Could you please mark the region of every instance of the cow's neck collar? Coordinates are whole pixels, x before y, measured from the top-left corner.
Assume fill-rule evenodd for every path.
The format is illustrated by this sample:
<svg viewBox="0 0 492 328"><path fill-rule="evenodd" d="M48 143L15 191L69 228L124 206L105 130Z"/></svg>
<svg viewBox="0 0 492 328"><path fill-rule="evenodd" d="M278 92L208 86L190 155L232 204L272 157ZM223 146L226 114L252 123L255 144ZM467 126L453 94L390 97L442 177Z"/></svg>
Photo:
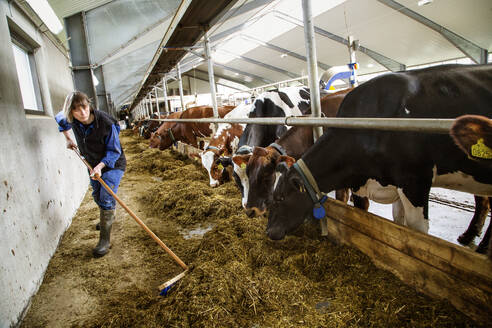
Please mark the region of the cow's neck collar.
<svg viewBox="0 0 492 328"><path fill-rule="evenodd" d="M177 143L177 142L173 134L172 129L173 128L169 128L167 131L170 138L172 142L176 147Z"/></svg>
<svg viewBox="0 0 492 328"><path fill-rule="evenodd" d="M214 150L218 152L218 155L222 154L221 153L221 149L215 146L208 145L205 149L205 151L212 150Z"/></svg>
<svg viewBox="0 0 492 328"><path fill-rule="evenodd" d="M272 143L268 146L274 148L276 150L281 154L279 155L287 155L287 154L284 148L278 144L274 142L275 143Z"/></svg>
<svg viewBox="0 0 492 328"><path fill-rule="evenodd" d="M311 172L307 166L301 158L295 163L293 165L294 169L298 172L302 179L306 188L306 189L314 204L313 215L316 219L321 219L325 217L326 213L323 204L327 198L326 194L322 193L319 188Z"/></svg>

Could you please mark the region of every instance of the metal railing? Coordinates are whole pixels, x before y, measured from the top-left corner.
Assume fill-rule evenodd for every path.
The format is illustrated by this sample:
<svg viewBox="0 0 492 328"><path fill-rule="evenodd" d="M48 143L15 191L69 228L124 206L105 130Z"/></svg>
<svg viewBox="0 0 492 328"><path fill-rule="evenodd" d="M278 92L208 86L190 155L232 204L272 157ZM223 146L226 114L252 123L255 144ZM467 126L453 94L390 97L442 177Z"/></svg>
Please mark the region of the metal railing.
<svg viewBox="0 0 492 328"><path fill-rule="evenodd" d="M324 118L302 117L288 116L290 117L243 118L227 118L229 119L217 118L185 119L151 119L151 121L191 123L221 123L244 124L278 125L299 126L318 126L338 128L367 129L373 129L388 131L396 131L419 132L448 134L451 127L456 119L440 119L418 118L409 119L401 118Z"/></svg>

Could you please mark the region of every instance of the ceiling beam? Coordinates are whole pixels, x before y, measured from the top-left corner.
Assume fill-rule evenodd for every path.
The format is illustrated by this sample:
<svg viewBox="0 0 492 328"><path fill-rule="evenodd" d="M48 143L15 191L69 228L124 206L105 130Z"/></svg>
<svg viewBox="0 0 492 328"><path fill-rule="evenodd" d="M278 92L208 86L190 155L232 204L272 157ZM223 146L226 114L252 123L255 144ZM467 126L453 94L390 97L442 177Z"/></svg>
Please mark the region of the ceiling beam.
<svg viewBox="0 0 492 328"><path fill-rule="evenodd" d="M433 30L439 33L451 43L477 64L486 64L488 59L488 50L482 48L470 41L462 37L429 19L417 13L395 1L391 0L378 0L379 2L384 4L411 18Z"/></svg>
<svg viewBox="0 0 492 328"><path fill-rule="evenodd" d="M125 42L120 45L111 51L106 55L100 59L96 61L94 65L95 67L106 64L112 61L115 56L122 51L127 48L145 35L153 30L166 21L170 19L173 15L169 15L165 17L150 25L142 31L138 33ZM144 45L145 46L148 44Z"/></svg>
<svg viewBox="0 0 492 328"><path fill-rule="evenodd" d="M204 78L200 76L192 75L190 71L182 75L190 78L199 80L204 81L208 83L209 82L208 78ZM245 91L223 83L217 82L214 84L220 85L236 90L241 91ZM242 84L242 82L236 82L232 80L222 77L219 78L221 78L235 83ZM206 74L207 74L207 72L199 71ZM216 77L219 77L219 76L215 74Z"/></svg>
<svg viewBox="0 0 492 328"><path fill-rule="evenodd" d="M251 58L236 54L233 53L225 50L219 49L221 50L216 50L227 54L228 54L235 57L240 60L259 66L263 67L268 69L288 76L292 78L297 78L301 76L301 75L285 70L276 66L275 66L261 62Z"/></svg>
<svg viewBox="0 0 492 328"><path fill-rule="evenodd" d="M302 61L307 62L307 58L304 56L284 48L275 45L267 42L262 41L251 36L246 35L241 33L240 37L246 40L257 44L276 51L290 56L291 57L298 59ZM319 67L326 71L327 70L332 67L331 66L318 61L317 63Z"/></svg>
<svg viewBox="0 0 492 328"><path fill-rule="evenodd" d="M392 71L398 71L407 69L405 65L385 56L363 46L359 46L358 50L364 53L370 57L383 66ZM315 33L319 34L325 37L342 44L348 47L348 41L344 38L322 29L318 27L314 26ZM275 15L279 18L301 27L305 27L302 21L296 18L284 13L279 11L275 11Z"/></svg>
<svg viewBox="0 0 492 328"><path fill-rule="evenodd" d="M218 63L214 61L214 66L220 68L227 70L231 72L237 73L241 75L250 77L250 78L265 82L266 83L275 83L272 80L247 72L228 66L221 64ZM193 68L189 68L191 63L191 66L195 66L199 65L203 62L205 61L204 56L205 55L192 51L189 52L199 58L194 58L190 60L185 61L181 64L182 66L182 72L184 66L186 70L192 69Z"/></svg>

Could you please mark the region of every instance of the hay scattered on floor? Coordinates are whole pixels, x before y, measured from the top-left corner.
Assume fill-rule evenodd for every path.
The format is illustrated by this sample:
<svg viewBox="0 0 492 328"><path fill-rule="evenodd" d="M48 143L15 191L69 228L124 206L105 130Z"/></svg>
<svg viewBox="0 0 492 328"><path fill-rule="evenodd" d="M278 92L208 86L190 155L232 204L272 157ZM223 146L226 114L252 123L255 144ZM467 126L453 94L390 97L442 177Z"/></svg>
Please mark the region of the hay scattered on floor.
<svg viewBox="0 0 492 328"><path fill-rule="evenodd" d="M171 291L167 297L158 297L156 286L180 272L180 268L131 222L120 222L121 226L117 231L119 246L129 252L138 251L126 257L113 250L101 261L93 261L85 248L92 244L83 242L84 232L68 230L47 272L45 283L54 289L61 276L75 280L74 286L84 286L93 305L91 311L78 314L66 326L103 327L457 327L470 327L475 325L469 319L446 302L429 298L402 283L390 273L376 268L367 257L353 248L336 246L320 236L318 224L306 223L293 235L280 242L270 241L265 234L266 218L250 219L243 214L240 203L240 194L232 181L215 189L209 187L205 170L195 163L171 151L160 151L147 148L147 142L126 132L122 133L122 142L129 159L128 170L124 179L126 185L125 196L132 200L155 233L163 239L170 248L190 266L190 271ZM24 327L34 327L47 320L42 314L44 302L36 300L24 323ZM214 227L200 238L184 239L183 231L205 226ZM78 214L95 215L87 196ZM42 288L36 298L42 298L46 288Z"/></svg>

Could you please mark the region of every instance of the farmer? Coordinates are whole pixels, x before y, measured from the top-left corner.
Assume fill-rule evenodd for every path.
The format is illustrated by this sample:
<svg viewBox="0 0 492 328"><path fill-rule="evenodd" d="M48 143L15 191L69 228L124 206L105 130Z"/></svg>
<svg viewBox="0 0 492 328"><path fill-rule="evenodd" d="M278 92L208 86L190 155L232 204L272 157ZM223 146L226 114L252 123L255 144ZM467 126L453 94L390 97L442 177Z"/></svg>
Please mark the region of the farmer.
<svg viewBox="0 0 492 328"><path fill-rule="evenodd" d="M119 134L120 128L116 120L104 112L94 109L88 96L82 92L76 91L68 94L65 101L63 110L56 115L55 119L59 126L59 131L63 133L66 139L67 148L72 149L78 148L80 152L93 168L89 173L91 178L90 182L93 190L92 195L100 210L100 238L98 244L93 250L94 257L101 257L109 252L111 228L115 218L115 200L96 179L98 176L116 193L126 166L126 159L119 140ZM69 132L72 128L77 144L72 140Z"/></svg>

